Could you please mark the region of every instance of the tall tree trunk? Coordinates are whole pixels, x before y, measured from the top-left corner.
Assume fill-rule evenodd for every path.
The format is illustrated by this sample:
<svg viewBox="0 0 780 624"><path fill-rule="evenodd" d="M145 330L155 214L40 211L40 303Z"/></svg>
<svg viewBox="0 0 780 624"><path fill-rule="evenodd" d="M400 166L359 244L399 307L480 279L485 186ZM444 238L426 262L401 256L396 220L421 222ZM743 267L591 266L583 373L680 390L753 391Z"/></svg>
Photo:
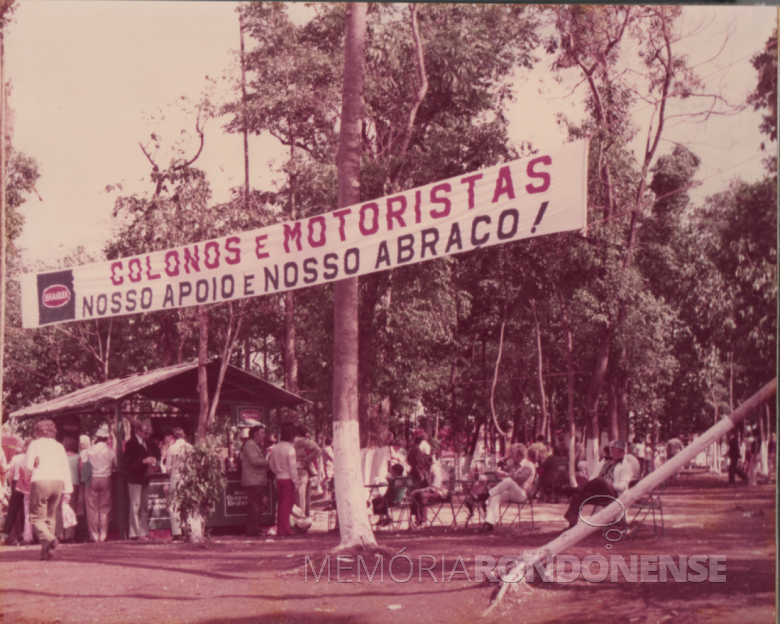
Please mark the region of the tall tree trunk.
<svg viewBox="0 0 780 624"><path fill-rule="evenodd" d="M285 388L291 392L298 394L298 363L296 353L295 295L295 291L289 290L284 294L285 313L284 318L284 350L283 357ZM290 160L289 183L290 188L289 201L289 217L292 221L296 221L296 180L294 154L295 134L290 134ZM287 409L287 415L290 420L297 423L299 416L297 411L293 409Z"/></svg>
<svg viewBox="0 0 780 624"><path fill-rule="evenodd" d="M205 443L207 438L209 410L208 377L207 378L208 348L209 316L206 307L201 305L197 309L199 324L198 376L198 389L200 401L200 406L196 441L199 443Z"/></svg>
<svg viewBox="0 0 780 624"><path fill-rule="evenodd" d="M6 115L6 93L4 67L4 30L0 29L0 427L3 423L3 407L2 403L5 339L7 252L6 209L6 176L7 172ZM1 2L0 7L0 17L9 9L11 3Z"/></svg>
<svg viewBox="0 0 780 624"><path fill-rule="evenodd" d="M229 312L229 319L225 337L225 343L222 351L220 363L220 368L209 412L207 424L209 428L213 425L220 397L221 389L237 338L240 332L242 322L245 312L247 299L243 299L239 304L239 310L237 318L234 312L232 300L228 302Z"/></svg>
<svg viewBox="0 0 780 624"><path fill-rule="evenodd" d="M604 329L597 349L596 362L589 386L586 405L586 456L588 467L588 475L596 475L599 457L599 428L598 409L600 393L608 365L611 333L611 328L608 324Z"/></svg>
<svg viewBox="0 0 780 624"><path fill-rule="evenodd" d="M263 377L267 382L269 378L268 369L268 334L264 335L263 358Z"/></svg>
<svg viewBox="0 0 780 624"><path fill-rule="evenodd" d="M180 337L180 332L178 320L178 311L162 312L159 317L158 345L163 367L167 367L181 362L178 356Z"/></svg>
<svg viewBox="0 0 780 624"><path fill-rule="evenodd" d="M769 440L771 436L770 409L768 404L764 404L763 414L760 411L759 420L762 420L762 439L760 449L760 467L759 471L764 477L769 477L769 467L768 454Z"/></svg>
<svg viewBox="0 0 780 624"><path fill-rule="evenodd" d="M619 439L618 412L615 385L614 381L610 380L607 385L607 419L608 427L607 431L608 435L608 440L611 442Z"/></svg>
<svg viewBox="0 0 780 624"><path fill-rule="evenodd" d="M495 431L498 432L504 442L506 441L506 434L501 428L497 420L497 417L495 409L495 393L502 354L504 338L505 322L502 322L499 341L498 350L490 392L490 408L492 419L492 421Z"/></svg>
<svg viewBox="0 0 780 624"><path fill-rule="evenodd" d="M243 13L239 11L240 39L241 86L242 90L242 114L243 136L244 162L244 174L245 172L243 199L243 207L246 212L249 208L249 166L248 143L248 127L246 111L247 94L246 93L246 77L245 54L243 18Z"/></svg>
<svg viewBox="0 0 780 624"><path fill-rule="evenodd" d="M567 406L570 437L569 450L569 471L570 485L577 488L576 475L576 427L574 415L574 381L573 358L573 340L567 315L566 310L561 293L556 288L556 292L561 310L562 323L566 342L567 366Z"/></svg>
<svg viewBox="0 0 780 624"><path fill-rule="evenodd" d="M285 389L293 393L297 394L299 390L298 385L298 363L296 353L295 295L294 297L294 291L287 291L284 296L285 311L284 314L284 373ZM292 409L287 409L288 418L294 422L297 422L298 414L296 410Z"/></svg>
<svg viewBox="0 0 780 624"><path fill-rule="evenodd" d="M628 438L629 427L628 416L628 402L627 381L624 377L619 379L616 385L616 405L618 420L618 439L627 443L631 441Z"/></svg>
<svg viewBox="0 0 780 624"><path fill-rule="evenodd" d="M475 428L468 446L467 453L472 456L472 460L473 462L473 457L477 450L481 430L483 422L480 421L475 424Z"/></svg>
<svg viewBox="0 0 780 624"><path fill-rule="evenodd" d="M516 374L519 380L522 380L517 384L513 384L513 395L516 407L514 414L513 429L511 442L525 442L525 421L523 409L528 381L524 374L522 351L517 344L515 351L515 358Z"/></svg>
<svg viewBox="0 0 780 624"><path fill-rule="evenodd" d="M540 328L536 311L536 304L534 300L530 300L531 309L533 314L535 329L537 348L538 372L538 380L540 397L541 413L541 422L537 423L536 432L537 436L540 432L543 436L547 425L547 419L546 400L543 377L543 359Z"/></svg>
<svg viewBox="0 0 780 624"><path fill-rule="evenodd" d="M719 475L721 471L720 448L720 441L716 441L712 446L712 460L711 471ZM717 424L719 417L719 412L714 383L711 379L711 394L714 413L713 416L713 425Z"/></svg>
<svg viewBox="0 0 780 624"><path fill-rule="evenodd" d="M334 379L333 383L334 469L335 490L341 539L337 552L348 549L375 550L377 546L366 512L366 497L360 462L360 440L358 416L358 370L358 278L350 278L334 283ZM360 125L363 109L363 91L366 61L366 24L367 4L349 3L346 8L345 31L345 53L340 138L338 157L338 207L343 208L360 202L360 150L361 142Z"/></svg>
<svg viewBox="0 0 780 624"><path fill-rule="evenodd" d="M358 347L359 368L358 375L358 417L360 425L361 441L361 446L364 447L368 444L369 434L372 429L371 417L372 413L371 409L373 389L373 340L375 327L374 322L377 304L380 298L380 281L382 277L382 273L375 273L359 278L360 305L358 322L359 326Z"/></svg>

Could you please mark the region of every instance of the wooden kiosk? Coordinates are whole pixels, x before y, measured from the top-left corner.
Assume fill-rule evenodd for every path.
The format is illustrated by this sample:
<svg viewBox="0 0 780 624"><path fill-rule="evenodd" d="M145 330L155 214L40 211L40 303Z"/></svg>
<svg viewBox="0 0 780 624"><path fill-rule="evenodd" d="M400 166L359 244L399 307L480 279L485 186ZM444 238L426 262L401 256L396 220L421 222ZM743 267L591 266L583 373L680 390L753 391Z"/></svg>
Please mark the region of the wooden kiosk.
<svg viewBox="0 0 780 624"><path fill-rule="evenodd" d="M115 410L116 440L124 440L123 403L140 400L177 409L177 413L172 417L170 412L154 409L146 411L124 412L128 415L151 416L150 420L156 433L162 433L165 429L180 426L190 433L190 441L197 428L200 400L198 390L198 362L189 362L109 381L84 388L51 400L11 413L10 418L23 419L47 417L75 433L81 416L91 413L105 413L106 408ZM309 401L234 366L227 365L216 412L232 414L235 425L244 426L259 421L267 427L281 422L281 409L294 409ZM226 488L207 526L234 526L244 524L246 516L246 498L241 489L240 473L228 472ZM118 473L114 486L112 524L122 540L127 539L127 500L122 448L120 443L117 452ZM168 479L166 474L152 476L149 493L150 530L168 529L170 525L163 487ZM220 359L214 359L207 364L208 388L209 396L214 397L220 370ZM270 512L260 519L262 524L273 524L275 514L275 493L269 484L269 499L272 503ZM252 420L245 420L248 413Z"/></svg>

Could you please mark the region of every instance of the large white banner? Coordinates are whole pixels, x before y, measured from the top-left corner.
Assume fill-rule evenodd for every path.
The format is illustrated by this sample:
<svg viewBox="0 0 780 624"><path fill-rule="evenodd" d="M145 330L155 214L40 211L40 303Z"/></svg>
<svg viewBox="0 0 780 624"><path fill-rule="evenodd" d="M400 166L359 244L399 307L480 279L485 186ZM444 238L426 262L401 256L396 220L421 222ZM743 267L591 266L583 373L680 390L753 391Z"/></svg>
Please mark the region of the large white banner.
<svg viewBox="0 0 780 624"><path fill-rule="evenodd" d="M63 322L110 317L212 303L281 292L403 266L461 252L547 234L580 229L586 225L586 181L587 141L581 141L532 158L514 161L298 221L292 221L180 247L70 269L22 276L23 327L28 328Z"/></svg>

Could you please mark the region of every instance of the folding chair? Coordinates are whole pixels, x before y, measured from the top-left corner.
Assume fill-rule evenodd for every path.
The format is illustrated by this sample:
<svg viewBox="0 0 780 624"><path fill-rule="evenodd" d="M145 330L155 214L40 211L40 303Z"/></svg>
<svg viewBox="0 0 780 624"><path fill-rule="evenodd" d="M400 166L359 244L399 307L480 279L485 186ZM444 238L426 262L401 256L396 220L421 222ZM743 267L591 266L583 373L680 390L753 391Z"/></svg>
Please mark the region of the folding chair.
<svg viewBox="0 0 780 624"><path fill-rule="evenodd" d="M384 496L386 504L386 514L389 519L389 523L385 524L380 524L381 518L373 526L374 529L384 526L388 526L392 530L397 530L400 526L403 520L404 514L409 511L409 501L407 495L407 479L403 477L396 477L389 481L387 490ZM394 511L398 511L397 517L394 517Z"/></svg>
<svg viewBox="0 0 780 624"><path fill-rule="evenodd" d="M416 505L421 511L427 508L433 513L433 517L428 520L429 526L433 526L438 520L439 526L447 527L452 525L445 524L444 520L440 517L441 513L445 506L449 506L452 512L454 521L455 511L454 507L452 485L448 481L447 485L448 489L448 493L446 497L440 500L427 503L420 505L416 500L412 498L410 492L410 505ZM411 527L411 517L410 519L410 529Z"/></svg>
<svg viewBox="0 0 780 624"><path fill-rule="evenodd" d="M641 517L632 530L629 524L628 535L629 539L633 537L644 522L648 515L652 513L655 537L658 537L657 533L656 510L658 513L662 531L662 537L665 537L665 529L661 497L668 481L664 481L651 491L642 499L632 504L629 508L638 510L631 522L632 525L641 514Z"/></svg>
<svg viewBox="0 0 780 624"><path fill-rule="evenodd" d="M550 486L550 499L553 503L557 503L558 499L558 494L565 495L570 494L572 489L569 478L569 469L568 461L553 464L553 472L546 484ZM546 494L542 488L541 494Z"/></svg>
<svg viewBox="0 0 780 624"><path fill-rule="evenodd" d="M525 501L520 503L512 501L507 503L507 505L499 515L497 525L501 525L503 519L507 512L515 506L517 507L517 512L508 526L509 529L514 525L515 521L520 525L521 514L523 509L527 506L530 506L531 516L531 528L534 529L534 522L533 501L537 494L540 484L540 480L537 474L534 480L533 485Z"/></svg>
<svg viewBox="0 0 780 624"><path fill-rule="evenodd" d="M473 511L467 518L464 526L467 528L476 512L477 517L477 521L480 525L484 520L485 511L482 505L486 505L486 501L478 500L477 496L481 498L487 495L489 488L495 485L496 481L489 479L481 481L473 481L463 482L469 486L462 492L464 495L460 501L457 509L453 514L453 526L457 527L457 517L463 509L468 512L467 500L471 501ZM473 493L474 488L479 484L484 484L484 491L477 495ZM456 503L453 500L453 509Z"/></svg>
<svg viewBox="0 0 780 624"><path fill-rule="evenodd" d="M327 518L328 532L334 531L338 529L338 518L335 493L332 487L329 491L329 499L325 509L327 513Z"/></svg>

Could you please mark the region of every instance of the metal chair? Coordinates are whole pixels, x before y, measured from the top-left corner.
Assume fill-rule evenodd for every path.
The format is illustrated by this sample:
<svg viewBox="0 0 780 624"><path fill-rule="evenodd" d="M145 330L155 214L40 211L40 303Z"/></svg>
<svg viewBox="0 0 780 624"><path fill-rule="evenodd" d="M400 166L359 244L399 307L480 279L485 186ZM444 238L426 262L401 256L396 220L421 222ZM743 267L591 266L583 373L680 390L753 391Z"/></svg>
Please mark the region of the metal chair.
<svg viewBox="0 0 780 624"><path fill-rule="evenodd" d="M392 530L396 530L400 527L405 513L409 512L409 500L407 495L408 489L407 485L408 483L407 478L401 477L395 477L389 481L387 490L384 497L386 507L385 509L386 515L382 516L372 527L376 529L386 525ZM390 522L382 524L382 517L386 517ZM394 511L398 512L398 516L394 516Z"/></svg>
<svg viewBox="0 0 780 624"><path fill-rule="evenodd" d="M572 489L570 484L568 459L564 461L556 461L552 463L550 473L545 475L545 477L540 484L540 499L546 496L549 488L550 499L553 503L557 503L558 498L558 494L565 495L570 494Z"/></svg>
<svg viewBox="0 0 780 624"><path fill-rule="evenodd" d="M438 521L439 526L447 527L452 525L445 524L444 520L440 517L441 513L445 506L449 506L453 515L453 522L455 522L455 511L453 499L453 488L451 483L447 481L448 492L447 496L439 500L421 504L411 496L412 492L410 492L410 508L412 504L421 512L428 507L434 515L428 522L429 526L433 526ZM410 529L411 527L411 517L410 519Z"/></svg>
<svg viewBox="0 0 780 624"><path fill-rule="evenodd" d="M540 486L540 480L538 474L534 479L533 485L525 501L521 502L517 502L511 501L505 504L507 505L499 515L497 523L500 526L504 517L510 509L516 506L518 510L507 527L510 528L517 522L519 527L522 511L526 506L530 506L531 516L531 528L534 529L534 518L533 503Z"/></svg>
<svg viewBox="0 0 780 624"><path fill-rule="evenodd" d="M667 481L664 481L651 491L645 497L631 505L630 509L638 510L631 521L631 525L641 516L637 524L633 528L629 525L628 535L629 539L633 537L644 522L648 515L652 513L655 537L658 537L658 527L656 519L656 511L659 517L662 531L662 537L665 537L665 529L661 497L666 487Z"/></svg>

